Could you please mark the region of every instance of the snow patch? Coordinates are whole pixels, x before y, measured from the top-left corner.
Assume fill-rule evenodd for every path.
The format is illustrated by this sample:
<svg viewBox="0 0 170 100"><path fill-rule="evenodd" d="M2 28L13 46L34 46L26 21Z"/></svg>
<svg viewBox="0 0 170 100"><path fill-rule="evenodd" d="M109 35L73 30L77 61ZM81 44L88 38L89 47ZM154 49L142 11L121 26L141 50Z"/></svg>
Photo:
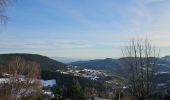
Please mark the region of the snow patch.
<svg viewBox="0 0 170 100"><path fill-rule="evenodd" d="M0 84L7 83L10 81L9 78L0 78Z"/></svg>
<svg viewBox="0 0 170 100"><path fill-rule="evenodd" d="M56 80L54 79L50 80L41 80L42 86L47 87L45 86L50 86L51 87L56 84Z"/></svg>

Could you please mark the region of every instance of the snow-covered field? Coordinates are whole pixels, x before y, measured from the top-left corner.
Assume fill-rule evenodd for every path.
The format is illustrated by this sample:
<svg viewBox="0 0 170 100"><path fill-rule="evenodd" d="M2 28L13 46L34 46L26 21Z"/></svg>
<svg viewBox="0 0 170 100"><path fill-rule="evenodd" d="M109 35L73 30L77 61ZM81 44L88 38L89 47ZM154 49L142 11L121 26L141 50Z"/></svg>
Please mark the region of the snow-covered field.
<svg viewBox="0 0 170 100"><path fill-rule="evenodd" d="M41 80L41 83L43 87L48 86L52 86L56 84L56 80L54 79L50 79L52 80Z"/></svg>
<svg viewBox="0 0 170 100"><path fill-rule="evenodd" d="M56 84L56 80L54 79L50 80L41 80L42 87L43 86L52 86ZM10 81L9 78L0 78L0 84L7 83Z"/></svg>

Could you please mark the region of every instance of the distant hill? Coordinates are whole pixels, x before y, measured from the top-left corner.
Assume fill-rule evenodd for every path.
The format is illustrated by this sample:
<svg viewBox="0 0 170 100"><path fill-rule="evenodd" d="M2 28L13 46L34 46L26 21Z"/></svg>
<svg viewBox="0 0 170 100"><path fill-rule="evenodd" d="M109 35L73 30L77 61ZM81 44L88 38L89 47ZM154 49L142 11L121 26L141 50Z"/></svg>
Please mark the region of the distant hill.
<svg viewBox="0 0 170 100"><path fill-rule="evenodd" d="M123 70L124 69L122 64L120 60L118 59L107 58L105 59L100 59L85 61L80 61L69 63L72 65L83 66L84 67L96 69L100 69L113 71L113 70L117 72L119 72Z"/></svg>
<svg viewBox="0 0 170 100"><path fill-rule="evenodd" d="M0 64L1 66L5 65L4 66L10 61L14 59L18 56L26 60L27 61L33 61L39 63L41 68L41 71L47 71L52 72L57 70L58 69L62 69L66 68L66 65L62 63L52 59L48 58L48 57L36 54L30 54L20 53L16 53L14 54L0 54Z"/></svg>
<svg viewBox="0 0 170 100"><path fill-rule="evenodd" d="M66 64L77 61L81 61L85 59L76 58L66 57L49 57L51 58L58 61Z"/></svg>
<svg viewBox="0 0 170 100"><path fill-rule="evenodd" d="M103 69L109 71L110 69L110 71L125 73L123 72L127 73L127 65L126 67L125 62L130 58L126 57L125 58L115 59L109 58L103 59L99 59L84 61L78 61L70 63L72 65L77 66L81 66L89 68L98 69ZM166 56L161 58L155 58L158 59L158 65L160 66L159 70L162 71L169 71L170 73L170 56ZM153 59L152 57L151 59Z"/></svg>

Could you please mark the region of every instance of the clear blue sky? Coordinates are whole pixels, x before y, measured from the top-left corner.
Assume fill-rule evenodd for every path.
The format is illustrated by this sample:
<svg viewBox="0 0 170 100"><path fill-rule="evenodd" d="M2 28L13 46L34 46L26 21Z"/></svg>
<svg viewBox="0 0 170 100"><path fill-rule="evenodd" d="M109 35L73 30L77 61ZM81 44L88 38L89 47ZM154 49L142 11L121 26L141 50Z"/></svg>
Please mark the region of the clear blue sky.
<svg viewBox="0 0 170 100"><path fill-rule="evenodd" d="M6 27L2 28L0 34L0 53L34 53L49 56L71 57L84 58L100 58L111 57L113 58L121 56L121 49L126 43L130 39L136 37L142 38L147 36L152 39L154 44L160 48L161 48L161 54L162 56L170 54L170 0L18 0L17 2L8 8L6 13L10 18L8 23Z"/></svg>

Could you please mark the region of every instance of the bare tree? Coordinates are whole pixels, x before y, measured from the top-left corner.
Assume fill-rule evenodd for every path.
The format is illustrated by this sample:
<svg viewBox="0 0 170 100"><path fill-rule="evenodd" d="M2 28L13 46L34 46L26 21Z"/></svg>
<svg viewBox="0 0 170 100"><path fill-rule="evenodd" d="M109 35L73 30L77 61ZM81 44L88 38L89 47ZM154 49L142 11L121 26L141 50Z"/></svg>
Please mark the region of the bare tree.
<svg viewBox="0 0 170 100"><path fill-rule="evenodd" d="M0 85L0 91L6 91L4 92L0 92L0 94L4 100L19 100L23 98L27 98L28 97L33 99L31 100L36 100L37 96L41 95L40 94L40 91L41 87L39 79L40 77L40 68L39 64L38 64L34 62L29 61L25 61L25 60L19 57L16 57L14 60L9 62L5 72L3 73L7 73L9 76L9 77L5 83ZM36 94L38 95L35 95Z"/></svg>
<svg viewBox="0 0 170 100"><path fill-rule="evenodd" d="M5 11L9 4L10 4L15 0L0 0L0 24L5 24L7 22L8 18L5 14Z"/></svg>
<svg viewBox="0 0 170 100"><path fill-rule="evenodd" d="M121 94L123 91L123 86L124 88L126 81L125 83L125 79L120 79L122 78L115 80L115 84L116 82L114 89L115 87L115 91L117 95L116 95L118 100L121 100Z"/></svg>
<svg viewBox="0 0 170 100"><path fill-rule="evenodd" d="M139 98L143 100L145 99L143 98L148 98L152 93L154 88L155 76L155 74L158 68L157 63L157 59L159 56L159 52L152 44L150 40L146 39L144 40L134 40L130 41L129 45L123 50L123 56L126 57L126 61L125 65L128 67L129 71L129 77L130 91L134 97Z"/></svg>

